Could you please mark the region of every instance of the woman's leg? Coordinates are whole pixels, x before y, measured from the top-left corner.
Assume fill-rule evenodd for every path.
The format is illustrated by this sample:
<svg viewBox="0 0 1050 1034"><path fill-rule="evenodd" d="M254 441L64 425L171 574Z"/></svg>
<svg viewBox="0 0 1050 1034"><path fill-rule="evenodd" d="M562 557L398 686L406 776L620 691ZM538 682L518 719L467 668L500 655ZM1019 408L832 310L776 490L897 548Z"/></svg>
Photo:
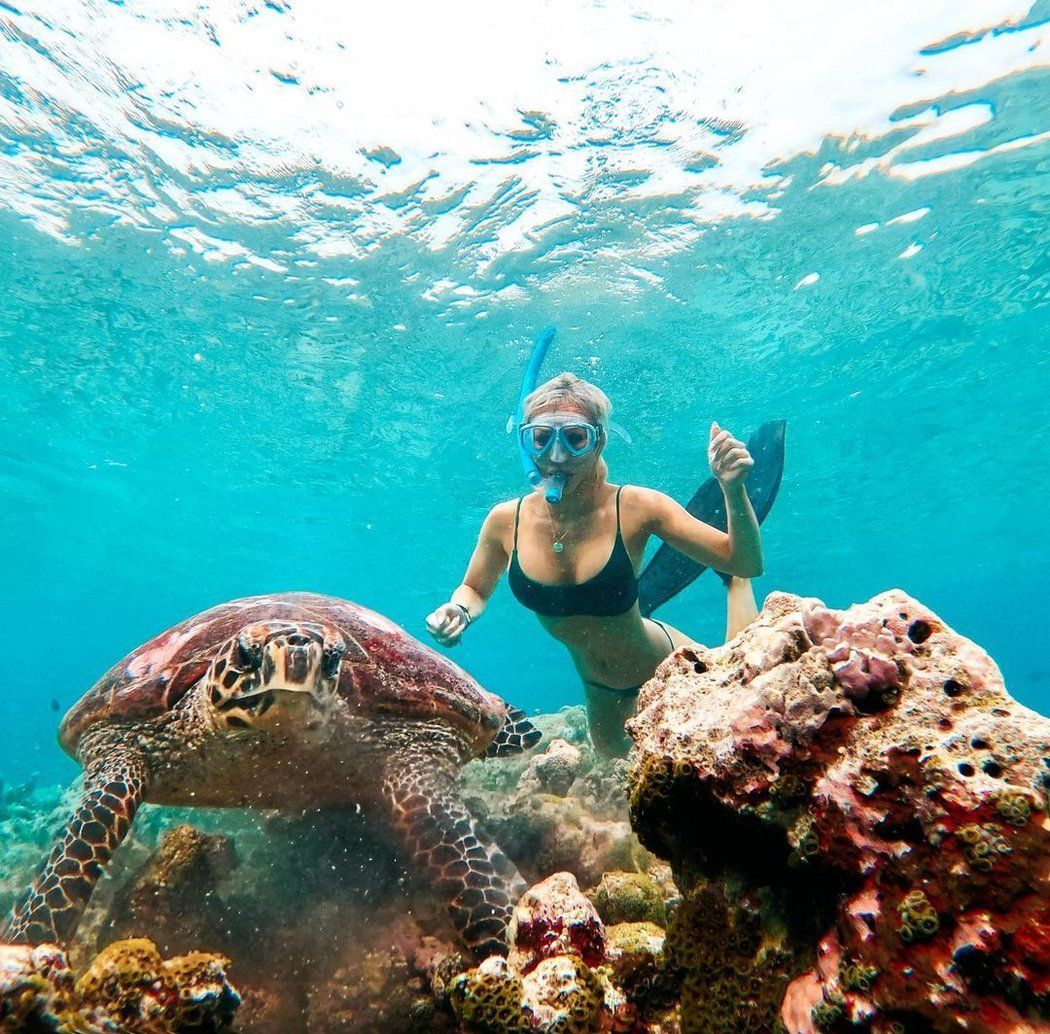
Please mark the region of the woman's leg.
<svg viewBox="0 0 1050 1034"><path fill-rule="evenodd" d="M754 594L750 579L745 579L733 577L727 588L727 611L726 638L727 642L734 637L757 617L758 611Z"/></svg>
<svg viewBox="0 0 1050 1034"><path fill-rule="evenodd" d="M619 689L583 678L591 740L597 751L607 757L621 757L626 755L631 745L623 725L636 712L639 687ZM653 667L680 646L691 643L692 639L673 627L655 619L643 619L647 637L653 649Z"/></svg>
<svg viewBox="0 0 1050 1034"><path fill-rule="evenodd" d="M631 746L631 742L624 729L626 721L634 715L637 704L638 688L619 690L596 683L583 681L590 737L596 752L605 757L625 757Z"/></svg>

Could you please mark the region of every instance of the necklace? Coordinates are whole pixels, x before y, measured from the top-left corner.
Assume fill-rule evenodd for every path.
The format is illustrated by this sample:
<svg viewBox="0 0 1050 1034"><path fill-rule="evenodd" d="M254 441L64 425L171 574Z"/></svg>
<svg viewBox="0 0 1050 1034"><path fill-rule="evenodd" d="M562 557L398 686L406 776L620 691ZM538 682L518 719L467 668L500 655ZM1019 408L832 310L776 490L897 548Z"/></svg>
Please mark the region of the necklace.
<svg viewBox="0 0 1050 1034"><path fill-rule="evenodd" d="M552 548L555 553L561 553L564 549L563 540L568 533L568 528L564 529L560 535L556 536L555 533L553 518L549 504L546 504L547 508L548 523L550 527L552 540Z"/></svg>

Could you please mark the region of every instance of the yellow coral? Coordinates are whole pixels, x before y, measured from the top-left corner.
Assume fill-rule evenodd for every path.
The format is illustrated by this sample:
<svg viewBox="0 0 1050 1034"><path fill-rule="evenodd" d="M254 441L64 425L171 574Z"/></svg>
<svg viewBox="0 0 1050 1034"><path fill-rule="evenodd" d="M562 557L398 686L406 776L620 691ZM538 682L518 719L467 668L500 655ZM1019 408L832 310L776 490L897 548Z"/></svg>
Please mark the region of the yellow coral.
<svg viewBox="0 0 1050 1034"><path fill-rule="evenodd" d="M651 922L623 922L606 927L607 953L610 962L609 969L620 985L634 985L654 979L660 969L665 938L664 930Z"/></svg>
<svg viewBox="0 0 1050 1034"><path fill-rule="evenodd" d="M209 1017L231 1020L241 1001L240 997L227 982L226 973L230 959L217 954L196 951L165 961L162 965L164 982L177 996L177 1002L171 1010L173 1022L177 1028L202 1026Z"/></svg>
<svg viewBox="0 0 1050 1034"><path fill-rule="evenodd" d="M524 981L526 1006L540 1022L540 1028L549 1034L589 1034L599 1028L603 999L603 990L600 978L575 956L556 956L540 962Z"/></svg>
<svg viewBox="0 0 1050 1034"><path fill-rule="evenodd" d="M790 836L795 842L795 846L789 856L789 865L796 866L807 863L820 852L820 842L813 817L808 813L799 818L792 828Z"/></svg>
<svg viewBox="0 0 1050 1034"><path fill-rule="evenodd" d="M729 908L722 894L711 886L695 889L684 898L670 925L665 948L665 985L676 975L680 979L682 1034L741 1034L745 1032L764 1034L773 1029L787 983L804 968L805 960L773 941L756 912L740 907Z"/></svg>
<svg viewBox="0 0 1050 1034"><path fill-rule="evenodd" d="M631 767L628 774L629 800L632 811L639 809L643 803L651 803L662 800L670 795L675 781L675 763L668 757L647 756Z"/></svg>
<svg viewBox="0 0 1050 1034"><path fill-rule="evenodd" d="M88 1014L100 1011L119 1023L157 1030L172 1030L231 1021L241 998L225 978L229 959L216 954L193 952L164 962L152 941L141 938L114 942L101 951L76 983L74 991L78 1009Z"/></svg>
<svg viewBox="0 0 1050 1034"><path fill-rule="evenodd" d="M102 950L92 961L88 969L77 981L75 988L77 998L95 1003L110 1013L121 1016L137 1008L142 996L161 976L163 961L155 945L147 939L140 938L114 942Z"/></svg>
<svg viewBox="0 0 1050 1034"><path fill-rule="evenodd" d="M908 894L898 907L901 924L897 931L902 940L908 943L918 940L928 939L936 934L940 926L940 920L938 914L924 893L916 889Z"/></svg>
<svg viewBox="0 0 1050 1034"><path fill-rule="evenodd" d="M523 984L521 979L507 964L505 959L495 956L486 960L478 967L453 979L449 986L449 999L456 1017L467 1030L481 1034L518 1034L529 1029L523 1013Z"/></svg>
<svg viewBox="0 0 1050 1034"><path fill-rule="evenodd" d="M846 1015L844 998L833 993L811 1009L811 1017L815 1026L821 1031L832 1031Z"/></svg>
<svg viewBox="0 0 1050 1034"><path fill-rule="evenodd" d="M1015 826L1022 826L1026 824L1032 813L1032 803L1028 796L1018 790L1002 791L996 802L996 811L1004 820Z"/></svg>
<svg viewBox="0 0 1050 1034"><path fill-rule="evenodd" d="M968 863L974 870L984 873L991 872L997 857L1011 853L1012 848L1002 835L1003 827L996 823L967 824L956 830L955 835L966 847L964 853Z"/></svg>
<svg viewBox="0 0 1050 1034"><path fill-rule="evenodd" d="M844 959L839 972L839 978L843 988L852 991L858 991L865 994L870 991L879 974L877 967L860 964L848 964Z"/></svg>
<svg viewBox="0 0 1050 1034"><path fill-rule="evenodd" d="M608 872L603 875L600 885L588 894L606 924L647 922L663 926L666 922L666 909L662 891L647 874L635 872Z"/></svg>

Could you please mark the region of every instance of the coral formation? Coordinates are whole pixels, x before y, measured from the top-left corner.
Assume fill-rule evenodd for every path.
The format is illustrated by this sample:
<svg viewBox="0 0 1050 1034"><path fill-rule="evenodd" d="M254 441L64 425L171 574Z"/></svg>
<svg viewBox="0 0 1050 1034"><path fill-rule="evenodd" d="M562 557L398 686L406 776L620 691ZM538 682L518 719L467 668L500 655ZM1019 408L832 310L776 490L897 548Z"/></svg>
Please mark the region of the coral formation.
<svg viewBox="0 0 1050 1034"><path fill-rule="evenodd" d="M462 778L464 796L485 831L501 845L528 881L539 880L553 872L571 871L583 886L594 886L606 870L646 870L656 859L642 847L630 827L625 789L626 763L598 758L586 741L586 716L582 708L567 708L553 716L538 716L534 722L549 743L547 750L530 761L509 761L501 765L473 763L465 767Z"/></svg>
<svg viewBox="0 0 1050 1034"><path fill-rule="evenodd" d="M519 781L519 792L546 793L559 797L565 797L583 766L583 754L579 748L562 739L551 740L545 750L532 758Z"/></svg>
<svg viewBox="0 0 1050 1034"><path fill-rule="evenodd" d="M505 958L494 956L481 963L477 968L460 975L451 982L448 993L452 1007L459 1022L469 1031L515 1034L519 1031L528 1031L532 1025L524 1007L524 985L521 977L510 967Z"/></svg>
<svg viewBox="0 0 1050 1034"><path fill-rule="evenodd" d="M82 1034L113 1032L161 1034L193 1030L217 1032L229 1030L241 999L226 977L227 958L197 951L165 961L150 940L137 939L111 943L94 960L75 983L64 953L55 946L0 945L0 1020L4 1031L75 1031Z"/></svg>
<svg viewBox="0 0 1050 1034"><path fill-rule="evenodd" d="M146 862L115 895L104 919L90 927L95 943L132 936L137 932L148 931L162 952L169 953L187 951L201 943L216 945L227 941L232 919L218 889L219 885L235 868L237 861L231 837L204 833L185 823L179 823L166 831L159 846ZM207 901L207 908L200 908L202 899Z"/></svg>
<svg viewBox="0 0 1050 1034"><path fill-rule="evenodd" d="M663 968L648 990L654 1002L679 999L682 1034L763 1034L773 1028L776 1012L790 979L804 968L804 959L788 936L788 917L779 909L782 903L766 894L749 895L715 881L698 878L674 913L667 935Z"/></svg>
<svg viewBox="0 0 1050 1034"><path fill-rule="evenodd" d="M647 1011L647 988L659 979L663 966L664 930L652 923L621 923L606 930L591 902L581 893L573 875L559 872L526 891L515 911L510 930L511 951L507 959L493 956L475 968L455 977L448 986L448 999L462 1029L473 1034L588 1034L600 1031L647 1034L678 1029L663 1015L671 1003L663 1002Z"/></svg>
<svg viewBox="0 0 1050 1034"><path fill-rule="evenodd" d="M598 886L588 895L594 903L603 922L609 924L648 922L663 926L667 924L667 909L663 890L648 873L612 871L604 873Z"/></svg>
<svg viewBox="0 0 1050 1034"><path fill-rule="evenodd" d="M43 1031L58 1029L61 1014L69 1011L69 999L73 985L73 977L63 952L54 945L31 946L2 944L0 948L0 1030L13 1031L38 1029Z"/></svg>
<svg viewBox="0 0 1050 1034"><path fill-rule="evenodd" d="M638 922L622 922L606 927L606 955L611 977L616 986L644 995L649 986L662 973L666 935L664 929L652 922L642 921Z"/></svg>
<svg viewBox="0 0 1050 1034"><path fill-rule="evenodd" d="M784 594L772 594L757 621L725 646L681 648L642 691L639 714L627 724L638 748L629 774L632 820L645 845L672 862L685 899L668 932L668 957L677 961L682 977L682 1030L773 1029L777 1016L791 1034L813 1034L816 1030L1036 1031L1050 1018L1050 895L1046 785L1050 778L1050 722L1018 704L1007 693L991 659L916 601L895 590L844 612ZM738 985L739 1001L763 1001L764 1018L744 1023L738 1005L725 1004L737 1013L736 1028L689 1018L713 989L708 982L701 996L691 983L704 982L713 951L735 929L741 905L756 908L762 927L761 947L738 977L755 978L759 956L775 943L782 956L775 970ZM792 977L781 1002L767 990Z"/></svg>
<svg viewBox="0 0 1050 1034"><path fill-rule="evenodd" d="M513 912L509 932L511 946L510 963L521 972L528 973L544 959L565 954L578 955L588 966L598 966L604 961L605 941L604 926L592 902L582 894L575 877L568 873L555 873L523 894Z"/></svg>

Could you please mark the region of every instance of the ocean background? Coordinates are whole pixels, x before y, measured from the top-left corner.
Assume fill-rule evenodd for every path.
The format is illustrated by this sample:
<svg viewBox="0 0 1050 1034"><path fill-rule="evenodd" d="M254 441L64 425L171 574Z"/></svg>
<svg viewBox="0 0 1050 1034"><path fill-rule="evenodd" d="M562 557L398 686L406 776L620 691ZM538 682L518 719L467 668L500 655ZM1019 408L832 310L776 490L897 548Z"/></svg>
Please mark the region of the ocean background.
<svg viewBox="0 0 1050 1034"><path fill-rule="evenodd" d="M559 330L544 373L568 369L601 385L634 441L609 446L611 480L657 487L685 500L704 477L711 420L744 436L765 419L788 419L788 458L781 494L764 529L766 568L757 591L786 590L842 607L899 585L992 653L1019 701L1049 711L1047 502L1050 467L1048 335L1048 3L994 1L921 4L605 2L390 4L366 12L294 0L193 4L0 0L0 627L4 628L0 779L56 782L76 772L54 742L60 716L116 659L179 619L236 596L301 588L346 597L378 610L425 639L424 616L457 586L487 508L526 489L506 426L536 331L552 322ZM500 585L488 611L451 655L485 685L531 712L581 701L569 659ZM722 639L723 586L708 574L659 614L708 644Z"/></svg>

